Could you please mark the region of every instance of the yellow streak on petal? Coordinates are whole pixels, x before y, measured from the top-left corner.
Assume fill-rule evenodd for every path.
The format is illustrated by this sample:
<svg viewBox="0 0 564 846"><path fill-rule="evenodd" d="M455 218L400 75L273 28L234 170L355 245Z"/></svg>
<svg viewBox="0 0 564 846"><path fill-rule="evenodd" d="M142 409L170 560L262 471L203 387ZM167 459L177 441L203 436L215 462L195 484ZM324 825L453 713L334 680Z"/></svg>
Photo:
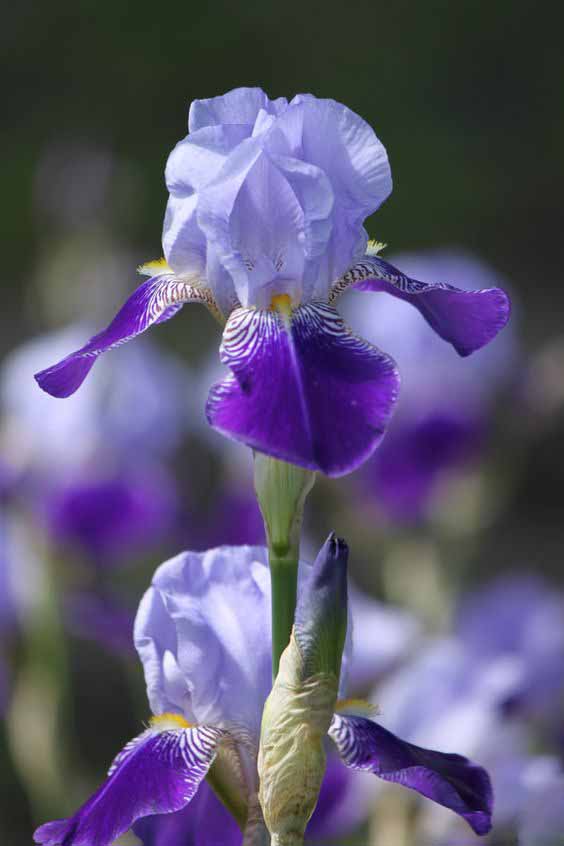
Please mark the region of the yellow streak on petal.
<svg viewBox="0 0 564 846"><path fill-rule="evenodd" d="M168 729L189 728L194 727L194 724L190 723L180 714L170 712L155 716L150 719L150 726L160 731L163 731Z"/></svg>
<svg viewBox="0 0 564 846"><path fill-rule="evenodd" d="M288 318L291 316L292 308L292 300L289 294L281 294L271 297L270 310L279 312L284 317Z"/></svg>
<svg viewBox="0 0 564 846"><path fill-rule="evenodd" d="M378 713L378 707L367 701L362 699L349 698L351 699L338 700L335 709L335 713L343 713L352 716L362 716L369 717Z"/></svg>
<svg viewBox="0 0 564 846"><path fill-rule="evenodd" d="M153 276L166 273L172 273L171 267L170 269L165 258L161 258L156 260L150 261L141 265L137 268L137 272L142 275Z"/></svg>

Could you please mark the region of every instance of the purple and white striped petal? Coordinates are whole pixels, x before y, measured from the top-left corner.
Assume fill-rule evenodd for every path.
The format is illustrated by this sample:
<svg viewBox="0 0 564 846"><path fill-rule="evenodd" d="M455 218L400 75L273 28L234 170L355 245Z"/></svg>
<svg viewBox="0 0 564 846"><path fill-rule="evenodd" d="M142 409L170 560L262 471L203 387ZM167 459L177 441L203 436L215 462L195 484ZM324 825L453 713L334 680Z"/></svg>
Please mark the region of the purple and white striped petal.
<svg viewBox="0 0 564 846"><path fill-rule="evenodd" d="M460 755L443 753L422 748L402 740L372 721L362 717L334 715L329 732L345 764L352 769L368 771L387 781L401 784L446 807L463 817L477 834L482 835L490 831L493 801L491 784L487 771Z"/></svg>
<svg viewBox="0 0 564 846"><path fill-rule="evenodd" d="M267 310L237 309L232 313L225 329L220 353L222 362L231 368L232 374L211 389L206 410L209 423L220 432L274 457L336 477L353 470L371 454L383 436L398 394L399 378L393 360L376 348L352 334L333 308L321 303L309 303L286 315Z"/></svg>
<svg viewBox="0 0 564 846"><path fill-rule="evenodd" d="M50 395L61 398L70 396L80 387L100 354L118 346L136 337L153 325L171 319L186 302L201 302L213 309L214 303L209 290L180 281L169 275L160 274L142 283L127 301L107 328L89 340L85 345L56 364L36 374L35 378L41 388Z"/></svg>
<svg viewBox="0 0 564 846"><path fill-rule="evenodd" d="M178 811L187 805L195 794L215 758L217 746L224 733L208 726L160 730L151 728L127 744L113 762L106 781L72 817L47 823L38 828L34 835L35 843L50 846L108 846L129 829L136 820L147 815Z"/></svg>
<svg viewBox="0 0 564 846"><path fill-rule="evenodd" d="M459 289L445 283L428 284L408 277L392 265L377 256L367 255L339 279L333 287L330 297L331 303L341 293L349 287L359 290L373 292L383 291L414 305L439 336L451 344L461 356L466 356L488 344L507 323L511 309L509 298L501 288L494 288L470 291Z"/></svg>

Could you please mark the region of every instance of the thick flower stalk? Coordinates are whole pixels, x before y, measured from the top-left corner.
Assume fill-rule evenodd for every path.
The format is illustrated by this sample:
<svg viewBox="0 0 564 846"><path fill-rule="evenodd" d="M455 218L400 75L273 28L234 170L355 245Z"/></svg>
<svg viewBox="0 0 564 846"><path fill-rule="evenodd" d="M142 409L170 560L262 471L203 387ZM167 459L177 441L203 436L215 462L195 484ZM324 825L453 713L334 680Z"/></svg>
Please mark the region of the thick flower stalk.
<svg viewBox="0 0 564 846"><path fill-rule="evenodd" d="M272 634L273 678L278 672L280 656L289 642L294 619L296 603L301 526L305 501L315 481L315 476L311 471L283 462L260 453L255 453L255 490L264 521L269 553L272 593Z"/></svg>
<svg viewBox="0 0 564 846"><path fill-rule="evenodd" d="M139 286L108 327L72 354L36 375L41 388L54 396L67 397L81 385L100 354L175 316L185 303L202 303L225 325L219 356L232 373L211 388L207 404L207 419L216 430L275 458L336 477L351 471L369 457L383 437L397 398L400 379L393 359L351 332L334 308L338 297L348 289L388 293L415 306L433 330L464 357L487 344L509 320L509 298L499 288L464 292L445 282L429 284L410 278L378 256L369 243L363 223L385 200L393 187L386 150L368 123L340 103L304 95L271 101L261 90L240 88L216 98L195 101L190 108L189 135L176 146L168 160L165 177L170 194L163 230L164 261L147 263L140 270L150 278Z"/></svg>
<svg viewBox="0 0 564 846"><path fill-rule="evenodd" d="M430 751L404 742L366 717L366 708L354 700L338 702L342 656L347 626L347 569L348 550L343 541L330 536L320 553L301 591L291 640L281 659L279 673L264 708L258 764L260 779L260 802L273 846L301 846L309 819L315 808L325 769L324 737L330 735L344 763L350 768L369 771L388 781L397 782L455 811L465 819L477 834L486 834L491 826L492 795L489 777L485 771L461 756Z"/></svg>

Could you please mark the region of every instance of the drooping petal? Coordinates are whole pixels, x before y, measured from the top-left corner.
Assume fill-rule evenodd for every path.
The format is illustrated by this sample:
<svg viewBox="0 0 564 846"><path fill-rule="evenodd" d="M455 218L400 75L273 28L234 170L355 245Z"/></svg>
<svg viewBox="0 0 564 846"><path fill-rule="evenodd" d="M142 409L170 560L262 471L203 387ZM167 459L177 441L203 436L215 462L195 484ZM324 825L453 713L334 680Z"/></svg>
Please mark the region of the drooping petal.
<svg viewBox="0 0 564 846"><path fill-rule="evenodd" d="M349 287L359 290L372 292L383 291L414 305L440 337L451 343L461 356L466 356L488 344L506 324L510 315L510 301L503 289L495 288L471 291L462 290L445 283L428 284L408 277L392 265L377 256L367 255L334 284L332 291L331 301Z"/></svg>
<svg viewBox="0 0 564 846"><path fill-rule="evenodd" d="M332 308L321 303L311 303L296 309L288 321L275 312L239 309L232 313L225 330L221 350L221 359L234 373L212 388L207 405L207 419L214 428L267 454L331 476L338 476L351 471L370 455L382 438L397 396L399 380L393 359L352 334Z"/></svg>
<svg viewBox="0 0 564 846"><path fill-rule="evenodd" d="M493 801L490 779L485 770L462 756L424 749L401 740L382 727L365 718L335 715L329 733L336 744L344 763L350 768L372 772L385 780L403 785L452 810L464 818L477 834L485 834L490 830Z"/></svg>
<svg viewBox="0 0 564 846"><path fill-rule="evenodd" d="M172 729L158 732L151 728L129 743L116 758L104 783L72 817L47 823L39 828L34 835L35 843L46 846L109 846L139 818L152 814L178 811L189 803L214 760L218 743L223 733L215 728L204 726L195 728Z"/></svg>
<svg viewBox="0 0 564 846"><path fill-rule="evenodd" d="M134 338L155 324L163 322L173 317L186 302L202 302L209 306L214 307L209 291L177 280L167 275L158 275L141 284L127 301L107 328L92 338L81 348L54 365L36 374L35 378L42 389L53 396L62 398L72 395L80 386L86 377L100 354L118 346Z"/></svg>

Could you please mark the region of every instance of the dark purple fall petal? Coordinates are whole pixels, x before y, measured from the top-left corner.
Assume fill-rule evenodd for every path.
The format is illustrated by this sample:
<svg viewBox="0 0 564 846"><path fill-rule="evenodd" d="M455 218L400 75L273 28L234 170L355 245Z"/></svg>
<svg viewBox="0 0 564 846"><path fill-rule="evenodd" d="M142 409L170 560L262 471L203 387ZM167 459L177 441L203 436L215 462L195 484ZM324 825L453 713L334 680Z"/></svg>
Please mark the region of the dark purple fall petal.
<svg viewBox="0 0 564 846"><path fill-rule="evenodd" d="M239 309L233 312L225 328L221 350L221 361L231 368L233 374L211 388L206 411L209 423L220 432L274 457L336 477L353 470L371 454L383 436L398 393L399 377L392 359L371 345L353 335L332 307L319 303L311 303L295 310L288 322L274 311Z"/></svg>
<svg viewBox="0 0 564 846"><path fill-rule="evenodd" d="M351 274L349 284L356 290L376 292L383 291L414 305L440 337L451 343L461 356L466 356L488 344L507 323L511 310L509 298L502 289L496 288L471 291L462 290L444 283L430 284L412 279L384 260L375 256L367 256L342 278L345 282Z"/></svg>
<svg viewBox="0 0 564 846"><path fill-rule="evenodd" d="M72 817L47 823L38 828L34 835L35 843L46 846L109 846L140 818L151 814L166 813L180 810L190 802L214 759L221 731L208 727L167 730L157 733L151 728L129 743L116 758L104 783Z"/></svg>
<svg viewBox="0 0 564 846"><path fill-rule="evenodd" d="M133 830L144 846L241 846L243 837L235 820L216 796L205 780L200 786L195 797L186 808L175 813L149 815L133 825Z"/></svg>
<svg viewBox="0 0 564 846"><path fill-rule="evenodd" d="M370 771L386 781L401 784L446 807L463 817L477 834L482 835L490 831L493 800L490 778L485 770L462 756L424 749L402 740L372 721L361 717L335 715L329 731L345 764L352 769Z"/></svg>
<svg viewBox="0 0 564 846"><path fill-rule="evenodd" d="M176 281L169 276L159 275L148 280L140 285L122 307L116 316L106 329L93 337L81 348L54 365L36 374L35 378L41 388L50 395L61 398L70 396L78 389L88 374L99 355L134 338L155 324L163 322L173 317L186 302L202 300L198 290L186 283Z"/></svg>

